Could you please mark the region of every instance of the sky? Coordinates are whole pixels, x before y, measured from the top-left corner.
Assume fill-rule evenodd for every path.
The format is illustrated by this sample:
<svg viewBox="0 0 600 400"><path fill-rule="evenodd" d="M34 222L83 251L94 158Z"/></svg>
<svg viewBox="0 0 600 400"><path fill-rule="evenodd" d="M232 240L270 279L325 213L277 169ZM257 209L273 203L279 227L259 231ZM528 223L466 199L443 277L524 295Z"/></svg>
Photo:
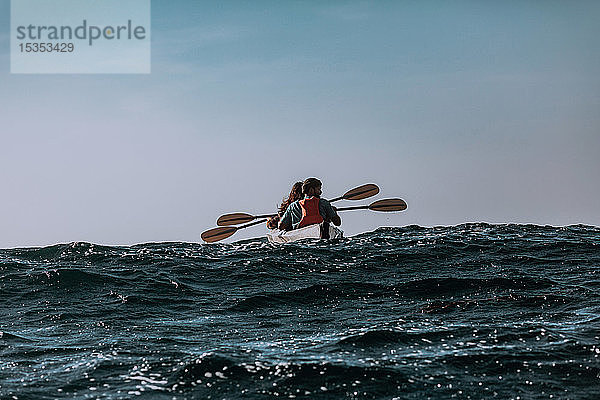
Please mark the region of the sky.
<svg viewBox="0 0 600 400"><path fill-rule="evenodd" d="M31 75L10 73L10 1L0 0L0 248L38 246L77 241L114 245L161 241L200 242L200 233L215 226L216 217L229 212L272 213L295 181L314 176L323 180L323 198L333 198L362 183L377 183L382 190L378 198L338 205L366 204L379 198L400 197L408 203L407 211L391 214L356 210L341 215L347 237L383 226L452 225L467 222L599 225L600 169L600 3L596 1L456 1L352 1L244 2L152 1L152 74ZM228 242L265 235L264 225L238 231Z"/></svg>

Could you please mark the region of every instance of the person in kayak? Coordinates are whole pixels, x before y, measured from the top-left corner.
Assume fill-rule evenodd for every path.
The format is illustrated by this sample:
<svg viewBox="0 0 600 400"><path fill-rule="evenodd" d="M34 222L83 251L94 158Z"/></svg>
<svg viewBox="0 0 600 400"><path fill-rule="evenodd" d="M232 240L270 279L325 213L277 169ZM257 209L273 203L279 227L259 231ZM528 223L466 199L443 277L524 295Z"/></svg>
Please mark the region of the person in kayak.
<svg viewBox="0 0 600 400"><path fill-rule="evenodd" d="M277 229L280 220L289 206L291 204L297 200L301 200L303 198L302 191L303 182L299 181L294 184L291 190L287 199L284 197L280 206L278 212L277 216L268 219L266 224L269 229Z"/></svg>
<svg viewBox="0 0 600 400"><path fill-rule="evenodd" d="M327 200L320 198L322 191L322 184L320 180L316 178L308 178L303 182L302 191L304 199L295 201L289 205L278 224L279 229L288 231L313 224L318 224L324 221L332 223L337 226L341 225L341 219L335 210Z"/></svg>

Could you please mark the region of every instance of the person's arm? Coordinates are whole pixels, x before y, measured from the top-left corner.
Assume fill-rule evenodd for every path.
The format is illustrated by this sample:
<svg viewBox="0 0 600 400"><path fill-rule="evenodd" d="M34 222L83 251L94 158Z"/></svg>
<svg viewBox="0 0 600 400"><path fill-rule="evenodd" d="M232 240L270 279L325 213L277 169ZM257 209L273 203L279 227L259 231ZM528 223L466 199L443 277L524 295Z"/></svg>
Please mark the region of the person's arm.
<svg viewBox="0 0 600 400"><path fill-rule="evenodd" d="M291 230L292 226L291 219L291 207L288 207L278 223L278 229L287 231Z"/></svg>
<svg viewBox="0 0 600 400"><path fill-rule="evenodd" d="M319 204L320 208L320 212L325 220L330 222L337 226L341 226L341 219L335 210L327 200L321 199Z"/></svg>
<svg viewBox="0 0 600 400"><path fill-rule="evenodd" d="M331 218L331 221L334 225L339 226L341 225L341 219L337 213ZM333 211L335 212L335 210Z"/></svg>

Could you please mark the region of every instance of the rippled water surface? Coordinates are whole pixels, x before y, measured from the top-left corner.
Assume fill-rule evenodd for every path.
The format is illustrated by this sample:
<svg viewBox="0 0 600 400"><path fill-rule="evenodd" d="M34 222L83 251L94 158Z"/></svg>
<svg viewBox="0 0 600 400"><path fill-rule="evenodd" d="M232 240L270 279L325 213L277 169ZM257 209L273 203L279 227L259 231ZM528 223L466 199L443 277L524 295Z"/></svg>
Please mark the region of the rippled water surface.
<svg viewBox="0 0 600 400"><path fill-rule="evenodd" d="M465 224L453 227L425 228L415 226L383 229L339 241L314 241L272 246L262 239L215 245L165 243L110 247L86 243L71 243L42 248L0 250L0 398L157 398L268 399L272 398L343 399L443 398L600 399L600 229L583 225L558 228L526 225Z"/></svg>

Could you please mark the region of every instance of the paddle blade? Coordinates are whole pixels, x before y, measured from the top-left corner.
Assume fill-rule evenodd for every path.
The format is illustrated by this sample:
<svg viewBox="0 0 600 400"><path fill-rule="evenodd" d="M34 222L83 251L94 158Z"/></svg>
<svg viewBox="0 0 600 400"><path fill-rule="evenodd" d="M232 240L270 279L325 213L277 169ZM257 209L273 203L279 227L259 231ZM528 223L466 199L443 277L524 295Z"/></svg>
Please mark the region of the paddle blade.
<svg viewBox="0 0 600 400"><path fill-rule="evenodd" d="M387 212L402 211L406 209L407 205L405 201L401 199L384 199L375 202L369 205L369 209L374 211Z"/></svg>
<svg viewBox="0 0 600 400"><path fill-rule="evenodd" d="M201 234L201 237L205 242L210 243L217 242L221 240L225 239L232 235L237 231L237 227L217 227L219 228L214 228L206 231Z"/></svg>
<svg viewBox="0 0 600 400"><path fill-rule="evenodd" d="M218 218L217 223L218 226L228 226L241 224L249 222L255 219L255 217L249 214L243 213L233 213L231 214L227 214L222 216Z"/></svg>
<svg viewBox="0 0 600 400"><path fill-rule="evenodd" d="M351 190L347 192L343 195L343 199L350 200L360 200L374 196L379 193L379 187L374 184L367 184L360 186Z"/></svg>

